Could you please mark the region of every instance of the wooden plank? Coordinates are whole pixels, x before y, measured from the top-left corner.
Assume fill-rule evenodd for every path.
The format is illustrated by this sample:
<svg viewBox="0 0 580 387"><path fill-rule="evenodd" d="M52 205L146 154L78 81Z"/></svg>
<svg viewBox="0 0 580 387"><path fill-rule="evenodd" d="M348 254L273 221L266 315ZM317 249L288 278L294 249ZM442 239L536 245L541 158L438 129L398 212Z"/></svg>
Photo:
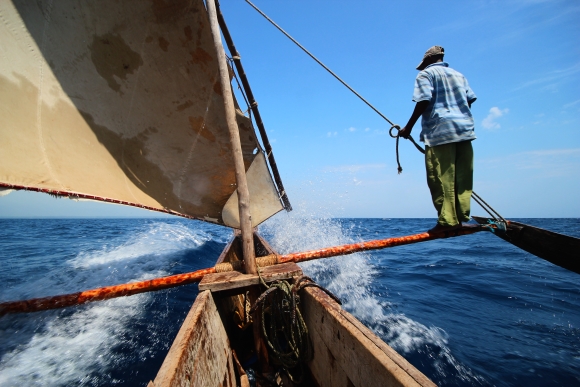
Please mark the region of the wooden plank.
<svg viewBox="0 0 580 387"><path fill-rule="evenodd" d="M229 262L233 260L240 260L240 258L236 256L236 248L235 244L240 242L236 237L239 235L239 230L234 230L234 236L227 245L222 252L215 263L216 265L225 262ZM240 257L241 257L241 252L239 253Z"/></svg>
<svg viewBox="0 0 580 387"><path fill-rule="evenodd" d="M546 230L533 226L517 222L509 221L506 232L494 232L495 235L516 246L526 251L563 268L580 274L580 239ZM474 220L481 224L486 224L491 219L473 216Z"/></svg>
<svg viewBox="0 0 580 387"><path fill-rule="evenodd" d="M214 292L245 287L260 284L259 276L232 271L232 272L217 273L206 275L199 284L199 291L208 290ZM287 279L297 276L302 275L302 270L296 263L288 263L269 266L260 269L261 275L265 282L271 282L276 280Z"/></svg>
<svg viewBox="0 0 580 387"><path fill-rule="evenodd" d="M310 368L314 377L321 386L412 386L424 386L435 387L434 383L430 380L355 318L347 312L341 309L339 305L321 290L316 288L305 288L302 294L305 319L315 348L314 358L310 364ZM338 371L325 370L325 365L332 369L340 368L347 378L346 383ZM324 345L329 353L324 354Z"/></svg>
<svg viewBox="0 0 580 387"><path fill-rule="evenodd" d="M162 365L153 383L154 387L195 386L235 386L235 377L233 371L233 362L231 356L231 350L227 336L210 291L200 292L187 316Z"/></svg>
<svg viewBox="0 0 580 387"><path fill-rule="evenodd" d="M351 387L352 383L322 339L316 329L311 329L309 326L309 333L313 347L314 359L309 364L310 372L315 378L320 386L347 387Z"/></svg>

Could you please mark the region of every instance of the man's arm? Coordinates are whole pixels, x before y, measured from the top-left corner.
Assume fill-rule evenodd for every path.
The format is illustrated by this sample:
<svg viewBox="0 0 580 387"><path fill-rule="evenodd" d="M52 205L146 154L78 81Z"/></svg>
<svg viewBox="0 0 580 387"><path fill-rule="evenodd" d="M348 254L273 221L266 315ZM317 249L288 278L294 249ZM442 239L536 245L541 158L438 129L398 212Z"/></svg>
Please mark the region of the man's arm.
<svg viewBox="0 0 580 387"><path fill-rule="evenodd" d="M431 101L425 100L416 103L414 110L408 122L399 132L399 136L406 138L410 136L412 130L416 122L419 118L424 112Z"/></svg>

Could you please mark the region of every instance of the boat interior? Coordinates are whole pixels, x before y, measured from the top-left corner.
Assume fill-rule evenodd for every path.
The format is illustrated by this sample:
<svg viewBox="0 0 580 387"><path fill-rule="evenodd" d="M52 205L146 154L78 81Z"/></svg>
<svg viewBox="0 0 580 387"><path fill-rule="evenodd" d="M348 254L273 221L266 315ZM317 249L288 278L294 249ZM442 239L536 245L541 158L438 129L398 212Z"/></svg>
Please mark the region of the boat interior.
<svg viewBox="0 0 580 387"><path fill-rule="evenodd" d="M310 360L289 371L294 377L294 382L286 371L272 359L271 350L259 355L255 348L265 347L260 329L256 329L254 319L259 319L258 312L250 316L249 309L253 291L259 294L265 289L258 277L237 272L208 274L199 285L200 292L173 343L164 362L155 379L147 387L178 386L336 386L435 386L430 380L348 312L331 296L318 287L304 287L299 292L300 299L299 308L307 327L312 355ZM268 283L284 280L294 282L303 275L301 268L294 263L265 267L260 270L262 280ZM235 235L218 259L218 263L240 260L242 255L242 244L239 235ZM262 237L255 233L254 238L256 257L262 257L275 252Z"/></svg>

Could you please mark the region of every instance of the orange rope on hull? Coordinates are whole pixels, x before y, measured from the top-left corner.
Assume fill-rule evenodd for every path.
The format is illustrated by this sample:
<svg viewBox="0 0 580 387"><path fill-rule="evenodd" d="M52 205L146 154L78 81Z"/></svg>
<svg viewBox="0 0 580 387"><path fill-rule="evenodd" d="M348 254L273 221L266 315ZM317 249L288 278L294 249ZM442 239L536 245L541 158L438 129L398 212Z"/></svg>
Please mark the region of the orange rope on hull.
<svg viewBox="0 0 580 387"><path fill-rule="evenodd" d="M198 282L206 275L216 273L216 268L212 267L191 272L144 281L99 288L70 294L20 301L0 303L0 316L11 313L33 312L78 305L90 302L160 290ZM293 262L297 263L311 260L351 254L358 252L392 247L431 240L471 234L488 229L484 226L472 228L461 228L456 230L433 234L425 233L412 235L324 248L310 251L281 255L277 255L277 263L284 263ZM269 261L265 265L273 263Z"/></svg>

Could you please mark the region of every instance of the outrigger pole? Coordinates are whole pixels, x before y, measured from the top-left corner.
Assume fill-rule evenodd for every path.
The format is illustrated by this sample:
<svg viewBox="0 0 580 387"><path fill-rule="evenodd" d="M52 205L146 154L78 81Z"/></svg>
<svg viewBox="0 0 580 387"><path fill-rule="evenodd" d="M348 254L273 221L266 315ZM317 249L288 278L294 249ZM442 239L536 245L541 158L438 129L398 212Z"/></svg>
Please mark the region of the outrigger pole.
<svg viewBox="0 0 580 387"><path fill-rule="evenodd" d="M240 271L245 268L245 261L237 261L232 263L222 263L215 266L187 273L170 276L143 281L105 287L70 294L19 301L0 303L0 316L12 313L34 312L38 311L61 308L102 300L171 288L201 281L205 275L221 272ZM491 226L478 226L437 233L423 233L412 235L357 243L331 247L308 251L281 255L273 255L257 258L256 263L258 267L263 267L283 263L296 263L319 259L351 254L364 251L381 249L438 239L454 237L472 234L480 231L489 230Z"/></svg>

